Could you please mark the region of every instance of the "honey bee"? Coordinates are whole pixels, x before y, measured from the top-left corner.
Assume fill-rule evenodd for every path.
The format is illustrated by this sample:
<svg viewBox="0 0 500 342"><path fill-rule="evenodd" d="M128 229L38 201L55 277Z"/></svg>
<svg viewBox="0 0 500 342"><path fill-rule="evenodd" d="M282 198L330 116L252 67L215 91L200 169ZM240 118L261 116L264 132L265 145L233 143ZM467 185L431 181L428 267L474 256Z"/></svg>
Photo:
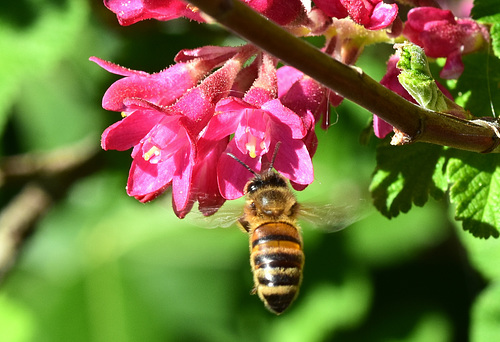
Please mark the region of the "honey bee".
<svg viewBox="0 0 500 342"><path fill-rule="evenodd" d="M237 221L240 227L249 234L250 256L250 261L253 274L254 286L252 293L256 293L263 302L267 309L278 315L284 312L297 297L302 280L304 261L303 243L301 229L297 222L300 215L320 223L332 225L330 231L340 230L357 219L349 206L336 211L337 207L326 206L328 213L312 208L305 208L298 203L285 178L271 169L275 155L268 170L259 175L232 154L227 154L235 159L255 176L246 185L244 191L246 198L243 214Z"/></svg>
<svg viewBox="0 0 500 342"><path fill-rule="evenodd" d="M256 176L245 185L246 201L243 215L238 221L239 225L250 235L250 261L253 272L254 290L270 311L280 315L297 297L302 280L302 273L304 262L303 244L300 229L297 223L297 218L299 206L284 177L269 169L264 174Z"/></svg>

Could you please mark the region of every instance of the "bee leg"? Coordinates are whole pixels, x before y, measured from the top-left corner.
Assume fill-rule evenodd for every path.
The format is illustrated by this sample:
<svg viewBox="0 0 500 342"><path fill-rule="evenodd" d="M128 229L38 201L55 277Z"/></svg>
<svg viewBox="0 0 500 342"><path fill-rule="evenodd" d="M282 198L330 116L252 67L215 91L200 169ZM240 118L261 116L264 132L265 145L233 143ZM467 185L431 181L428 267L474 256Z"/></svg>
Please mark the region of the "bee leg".
<svg viewBox="0 0 500 342"><path fill-rule="evenodd" d="M243 231L248 232L250 231L250 223L242 218L241 217L238 221L240 227Z"/></svg>

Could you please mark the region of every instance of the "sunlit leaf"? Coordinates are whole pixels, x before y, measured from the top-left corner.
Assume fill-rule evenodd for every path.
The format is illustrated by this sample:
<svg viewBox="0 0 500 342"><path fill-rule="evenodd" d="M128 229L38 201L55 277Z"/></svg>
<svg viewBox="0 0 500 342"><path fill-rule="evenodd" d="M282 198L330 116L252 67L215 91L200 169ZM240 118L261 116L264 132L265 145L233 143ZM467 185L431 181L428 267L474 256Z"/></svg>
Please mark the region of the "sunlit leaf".
<svg viewBox="0 0 500 342"><path fill-rule="evenodd" d="M499 237L500 217L500 213L498 209L500 206L500 173L499 168L500 156L496 154L490 155L485 155L464 152L458 154L460 158L453 158L448 162L447 173L451 184L450 193L450 201L456 205L456 219L463 221L463 228L472 233L475 237L487 238L491 236L495 237Z"/></svg>

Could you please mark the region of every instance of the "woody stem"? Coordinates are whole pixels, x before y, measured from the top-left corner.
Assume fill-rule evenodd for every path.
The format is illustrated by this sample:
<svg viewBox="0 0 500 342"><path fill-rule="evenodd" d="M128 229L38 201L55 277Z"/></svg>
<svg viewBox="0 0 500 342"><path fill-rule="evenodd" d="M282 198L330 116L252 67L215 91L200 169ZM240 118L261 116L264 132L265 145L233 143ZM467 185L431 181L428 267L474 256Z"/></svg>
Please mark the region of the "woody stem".
<svg viewBox="0 0 500 342"><path fill-rule="evenodd" d="M186 0L201 10L239 36L278 58L285 63L298 69L337 93L363 107L392 125L405 135L405 142L425 142L478 152L500 152L500 138L495 131L495 124L483 124L424 109L407 101L383 86L356 67L346 65L325 54L307 42L292 35L277 25L262 16L238 0Z"/></svg>

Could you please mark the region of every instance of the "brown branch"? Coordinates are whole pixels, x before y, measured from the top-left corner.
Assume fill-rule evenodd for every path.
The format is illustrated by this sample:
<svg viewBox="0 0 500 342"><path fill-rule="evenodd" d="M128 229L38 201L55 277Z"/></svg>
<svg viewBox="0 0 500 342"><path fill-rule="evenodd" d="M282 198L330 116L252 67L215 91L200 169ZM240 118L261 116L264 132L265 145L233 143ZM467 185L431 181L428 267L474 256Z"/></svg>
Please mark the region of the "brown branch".
<svg viewBox="0 0 500 342"><path fill-rule="evenodd" d="M486 153L493 152L500 152L497 124L465 120L446 114L426 110L405 100L401 97L378 83L358 68L345 65L325 54L305 41L292 35L277 25L260 15L238 0L186 0L241 37L278 58L285 63L298 69L339 94L372 112L392 125L405 136L404 143L417 142L425 142L448 146L460 149Z"/></svg>
<svg viewBox="0 0 500 342"><path fill-rule="evenodd" d="M39 221L54 202L63 196L72 184L87 174L94 171L103 165L99 160L99 148L94 137L90 137L78 143L48 152L42 153L33 153L17 156L6 157L0 164L0 186L19 187L21 184L21 191L0 211L0 281L2 281L15 263L19 254L31 235L35 232Z"/></svg>
<svg viewBox="0 0 500 342"><path fill-rule="evenodd" d="M0 282L4 278L6 274L14 265L21 248L33 231L35 227L35 223L41 218L51 205L52 201L51 197L39 184L28 184L23 188L0 214Z"/></svg>

